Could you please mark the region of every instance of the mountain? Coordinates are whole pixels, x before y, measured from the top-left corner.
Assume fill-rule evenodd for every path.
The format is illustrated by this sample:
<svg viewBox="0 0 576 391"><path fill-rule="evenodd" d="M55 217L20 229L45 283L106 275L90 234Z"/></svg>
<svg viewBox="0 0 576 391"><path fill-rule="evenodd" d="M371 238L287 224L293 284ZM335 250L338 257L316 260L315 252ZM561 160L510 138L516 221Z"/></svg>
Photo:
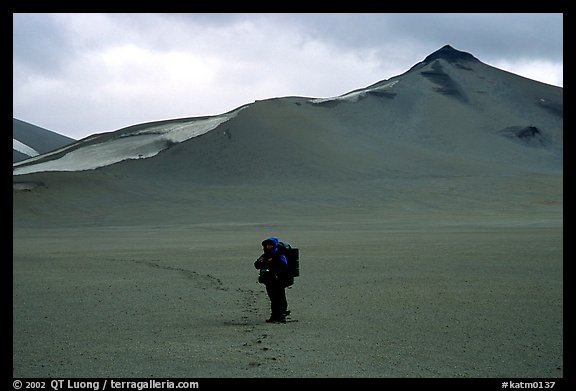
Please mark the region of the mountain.
<svg viewBox="0 0 576 391"><path fill-rule="evenodd" d="M13 163L17 162L52 151L59 148L70 144L77 141L71 138L20 120L13 117Z"/></svg>
<svg viewBox="0 0 576 391"><path fill-rule="evenodd" d="M205 189L221 186L247 191L245 198L254 206L286 202L317 202L323 205L356 203L360 205L397 205L410 201L404 197L405 190L411 194L434 178L442 178L444 187L458 188L458 181L475 179L483 181L475 186L496 185L495 177L509 181L521 174L561 176L563 171L563 90L489 66L468 53L444 46L402 74L332 98L286 97L256 101L219 116L176 119L135 125L112 132L92 136L50 153L14 165L14 181L21 184L28 181L49 186L50 182L65 183L67 188L77 186L100 196L94 202L104 202L107 188L115 188L131 204L140 195L207 202L216 202ZM466 186L466 197L474 197L474 185ZM382 201L383 193L390 196ZM485 198L491 200L491 192Z"/></svg>
<svg viewBox="0 0 576 391"><path fill-rule="evenodd" d="M223 158L249 175L266 159L266 167L278 148L289 154L280 168L285 172L292 172L300 165L303 172L310 173L308 165L326 164L325 159L318 163L313 155L324 154L328 161L361 151L363 160L367 154L374 154L378 168L389 170L389 161L381 156L382 149L421 148L486 160L502 159L510 164L534 164L531 154L537 153L540 167L561 169L562 143L562 89L537 82L488 66L469 54L446 46L427 57L404 74L334 98L317 99L293 97L271 99L247 105L220 116L171 120L137 125L82 140L51 156L38 158L14 169L16 174L43 170L72 171L106 166L129 159L144 159L155 157L154 165L165 165L164 160L184 147L204 151L206 158L198 159L199 151L190 151L196 163L205 167L196 175L215 174L234 177L239 174L227 169L211 172L216 167L212 157L221 162ZM349 160L339 159L346 165L341 170L350 171ZM270 152L267 158L259 159L251 156ZM328 167L316 167L324 175ZM518 157L509 155L510 147ZM240 146L243 154L237 153Z"/></svg>

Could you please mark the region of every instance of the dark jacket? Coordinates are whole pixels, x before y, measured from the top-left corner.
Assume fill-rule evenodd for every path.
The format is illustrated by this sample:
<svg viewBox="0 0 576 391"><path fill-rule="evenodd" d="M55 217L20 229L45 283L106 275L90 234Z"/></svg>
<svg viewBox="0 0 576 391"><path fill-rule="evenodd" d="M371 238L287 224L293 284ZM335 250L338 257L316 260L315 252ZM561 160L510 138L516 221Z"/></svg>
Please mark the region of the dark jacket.
<svg viewBox="0 0 576 391"><path fill-rule="evenodd" d="M267 272L268 272L275 277L274 280L282 277L287 270L287 266L288 262L285 256L280 253L278 244L279 240L274 237L270 237L262 242L263 247L268 242L272 242L275 246L269 251L265 250L263 254L256 260L254 264L255 268L260 270L261 274Z"/></svg>

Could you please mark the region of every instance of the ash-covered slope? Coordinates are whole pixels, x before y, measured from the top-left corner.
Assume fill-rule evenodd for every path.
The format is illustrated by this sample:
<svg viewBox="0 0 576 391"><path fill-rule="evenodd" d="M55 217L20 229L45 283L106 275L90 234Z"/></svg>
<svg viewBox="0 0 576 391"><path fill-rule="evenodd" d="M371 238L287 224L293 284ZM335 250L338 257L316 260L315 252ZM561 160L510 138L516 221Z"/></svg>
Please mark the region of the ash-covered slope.
<svg viewBox="0 0 576 391"><path fill-rule="evenodd" d="M155 172L198 180L258 179L277 174L317 178L347 175L375 177L394 173L403 174L466 169L460 165L501 165L504 170L512 167L530 170L561 170L563 145L562 128L563 106L562 89L527 79L484 64L471 55L445 46L403 74L338 97L317 99L289 97L256 102L221 116L185 119L140 125L88 138L62 151L15 168L15 174L38 171L73 171L108 166L126 173Z"/></svg>
<svg viewBox="0 0 576 391"><path fill-rule="evenodd" d="M175 145L151 159L123 162L114 168L126 174L141 172L147 174L154 172L164 177L171 176L202 182L256 182L280 176L297 180L340 180L366 178L370 179L400 176L447 175L463 175L516 170L555 172L562 171L562 89L530 80L486 65L471 56L450 48L444 48L415 66L407 73L339 97L318 99L291 97L267 100L247 105L228 121L203 135Z"/></svg>
<svg viewBox="0 0 576 391"><path fill-rule="evenodd" d="M435 178L486 178L536 174L561 176L563 145L563 89L531 80L482 63L470 54L445 46L402 74L341 96L328 98L286 97L253 102L221 116L172 120L139 125L87 138L59 151L15 166L15 180L22 189L25 182L40 183L54 191L76 186L91 194L104 193L113 187L119 195L125 188L127 196L139 193L158 200L174 197L184 200L194 199L205 186L217 186L259 189L250 199L258 201L264 188L269 201L289 193L304 199L329 197L351 200L360 195L377 203L382 202L383 186L394 189L396 199L402 199L402 187L414 194L413 182ZM205 202L223 200L206 194ZM390 181L401 181L403 186L392 186Z"/></svg>

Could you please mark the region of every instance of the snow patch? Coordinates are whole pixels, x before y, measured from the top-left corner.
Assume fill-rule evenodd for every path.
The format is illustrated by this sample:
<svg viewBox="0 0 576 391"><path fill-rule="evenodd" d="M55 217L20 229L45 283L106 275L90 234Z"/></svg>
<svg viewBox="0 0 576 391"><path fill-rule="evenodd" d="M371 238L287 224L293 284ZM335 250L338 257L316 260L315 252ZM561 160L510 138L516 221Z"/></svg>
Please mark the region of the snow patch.
<svg viewBox="0 0 576 391"><path fill-rule="evenodd" d="M356 102L365 95L369 92L382 90L386 90L391 88L398 83L398 79L389 83L385 84L381 86L374 87L351 92L340 96L327 98L319 98L310 100L311 103L321 103L338 100L342 100L352 102Z"/></svg>
<svg viewBox="0 0 576 391"><path fill-rule="evenodd" d="M21 153L31 157L38 156L39 154L38 152L29 146L15 139L13 139L13 149Z"/></svg>
<svg viewBox="0 0 576 391"><path fill-rule="evenodd" d="M193 119L187 122L172 123L154 126L134 132L123 134L113 139L90 145L82 146L67 153L60 158L35 164L22 166L14 165L13 175L17 175L45 171L82 171L110 165L125 160L150 158L173 145L204 134L234 117L241 109L224 115L198 119Z"/></svg>

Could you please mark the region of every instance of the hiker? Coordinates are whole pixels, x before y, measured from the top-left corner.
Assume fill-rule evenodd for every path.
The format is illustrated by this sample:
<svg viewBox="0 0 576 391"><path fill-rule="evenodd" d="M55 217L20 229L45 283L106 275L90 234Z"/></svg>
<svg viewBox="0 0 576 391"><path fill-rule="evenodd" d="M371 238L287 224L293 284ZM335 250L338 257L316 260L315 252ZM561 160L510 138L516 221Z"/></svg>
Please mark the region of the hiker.
<svg viewBox="0 0 576 391"><path fill-rule="evenodd" d="M271 237L262 242L263 253L254 263L255 268L260 270L259 282L265 284L267 293L271 303L271 315L267 322L272 323L286 323L286 316L291 312L287 310L287 302L285 292L285 288L290 284L287 282L288 274L288 261L285 255L283 255L279 249L279 238Z"/></svg>

